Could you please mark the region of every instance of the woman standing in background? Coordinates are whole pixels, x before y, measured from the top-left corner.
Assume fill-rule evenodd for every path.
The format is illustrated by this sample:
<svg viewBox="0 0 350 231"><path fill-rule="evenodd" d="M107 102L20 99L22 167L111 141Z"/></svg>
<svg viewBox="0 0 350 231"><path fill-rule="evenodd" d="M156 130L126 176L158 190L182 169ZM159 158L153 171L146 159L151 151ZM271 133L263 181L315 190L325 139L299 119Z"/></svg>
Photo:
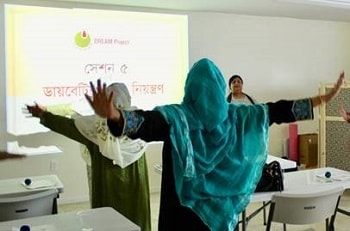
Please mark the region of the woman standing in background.
<svg viewBox="0 0 350 231"><path fill-rule="evenodd" d="M230 91L230 92L227 97L227 102L231 103L240 104L256 104L257 102L256 100L251 97L247 94L243 92L243 81L240 75L233 75L229 80L228 87L229 85Z"/></svg>

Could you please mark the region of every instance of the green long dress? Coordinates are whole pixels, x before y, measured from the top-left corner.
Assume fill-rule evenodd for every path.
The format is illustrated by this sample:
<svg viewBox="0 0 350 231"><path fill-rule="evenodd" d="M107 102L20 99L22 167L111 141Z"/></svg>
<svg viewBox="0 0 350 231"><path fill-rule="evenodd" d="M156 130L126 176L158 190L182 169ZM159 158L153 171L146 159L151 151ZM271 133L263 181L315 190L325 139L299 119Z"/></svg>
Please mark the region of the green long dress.
<svg viewBox="0 0 350 231"><path fill-rule="evenodd" d="M53 131L63 135L80 143L86 146L89 151L91 156L92 182L91 202L92 208L105 207L112 207L136 224L140 226L142 231L151 231L150 195L149 190L148 173L145 154L137 161L123 169L117 165L113 165L112 161L101 154L98 146L86 138L79 132L74 123L74 119L68 118L63 116L55 115L49 112L44 112L40 119L40 123Z"/></svg>

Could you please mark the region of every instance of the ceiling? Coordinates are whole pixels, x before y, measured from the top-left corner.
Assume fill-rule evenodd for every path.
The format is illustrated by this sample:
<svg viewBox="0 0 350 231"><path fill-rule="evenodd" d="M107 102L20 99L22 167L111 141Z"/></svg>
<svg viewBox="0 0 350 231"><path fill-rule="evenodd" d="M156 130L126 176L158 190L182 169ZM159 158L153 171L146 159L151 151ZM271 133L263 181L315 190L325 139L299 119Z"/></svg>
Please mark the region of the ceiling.
<svg viewBox="0 0 350 231"><path fill-rule="evenodd" d="M250 15L265 16L287 17L292 18L321 20L332 21L341 21L350 22L350 1L346 8L327 6L320 4L309 4L299 3L306 0L55 0L57 1L80 2L105 4L132 7L145 7L149 8L171 10L186 11L196 11L229 13ZM336 2L345 2L348 0L332 0ZM331 0L326 0L327 2L331 2ZM316 0L308 0L313 2Z"/></svg>

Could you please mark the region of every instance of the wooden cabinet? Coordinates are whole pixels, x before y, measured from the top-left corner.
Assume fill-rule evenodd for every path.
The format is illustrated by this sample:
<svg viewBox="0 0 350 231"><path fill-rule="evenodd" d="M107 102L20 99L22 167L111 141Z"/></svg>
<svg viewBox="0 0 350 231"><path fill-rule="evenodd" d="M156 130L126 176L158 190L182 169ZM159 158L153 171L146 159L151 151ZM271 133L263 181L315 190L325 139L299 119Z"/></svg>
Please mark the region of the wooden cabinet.
<svg viewBox="0 0 350 231"><path fill-rule="evenodd" d="M318 165L318 134L314 133L309 133L311 134L304 134L298 135L299 153L299 161L300 165L305 165L306 168L310 168L317 167Z"/></svg>

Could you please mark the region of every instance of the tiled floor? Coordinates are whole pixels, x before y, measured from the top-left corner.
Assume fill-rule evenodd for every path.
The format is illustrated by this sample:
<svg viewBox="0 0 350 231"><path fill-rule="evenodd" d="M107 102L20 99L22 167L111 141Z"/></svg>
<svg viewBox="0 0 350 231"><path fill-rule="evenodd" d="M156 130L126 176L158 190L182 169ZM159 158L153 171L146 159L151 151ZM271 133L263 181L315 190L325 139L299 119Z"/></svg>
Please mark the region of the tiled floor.
<svg viewBox="0 0 350 231"><path fill-rule="evenodd" d="M159 194L156 193L151 195L151 202L152 224L152 230L157 231L158 210L159 206ZM324 222L312 225L288 225L287 228L288 231L321 231L325 230ZM350 231L350 217L340 213L338 213L335 222L335 231ZM247 228L247 231L265 231L265 227L263 224L263 220L262 213L260 213L250 221ZM63 212L84 210L89 208L89 203L79 203L75 204L69 204L59 205L59 212ZM348 208L350 211L350 191L346 191L343 195L340 204L340 208ZM253 203L248 206L247 211L247 215L256 208L262 204L258 203ZM271 231L283 231L282 225L277 223L273 223L272 226Z"/></svg>

